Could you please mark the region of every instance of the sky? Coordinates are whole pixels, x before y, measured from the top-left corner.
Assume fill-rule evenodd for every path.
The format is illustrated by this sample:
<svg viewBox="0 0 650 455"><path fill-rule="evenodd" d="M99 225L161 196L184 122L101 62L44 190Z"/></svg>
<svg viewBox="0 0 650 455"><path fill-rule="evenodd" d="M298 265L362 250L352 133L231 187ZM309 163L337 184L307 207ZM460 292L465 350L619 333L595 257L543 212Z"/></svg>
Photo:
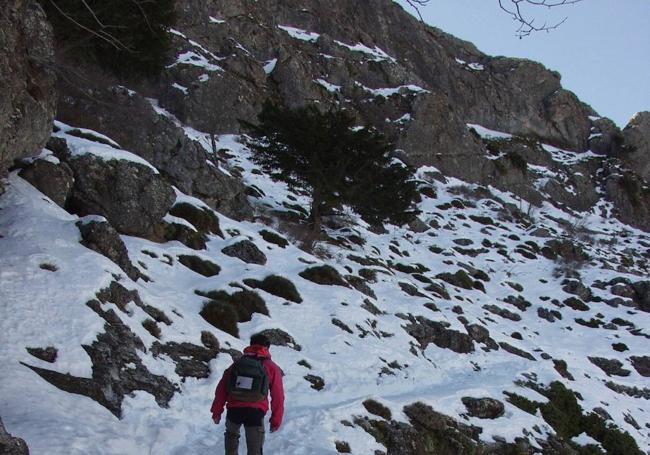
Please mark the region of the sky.
<svg viewBox="0 0 650 455"><path fill-rule="evenodd" d="M431 0L427 6L419 9L426 22L458 37L472 42L483 52L489 55L498 55L527 58L540 62L550 69L558 71L562 76L563 87L574 92L584 102L591 105L600 115L610 118L623 128L636 111L650 110L650 0L584 0L577 4L549 9L533 10L540 23L546 19L550 24L567 17L566 22L552 32L539 32L521 39L516 36L517 24L506 14L499 9L498 0ZM406 4L406 0L396 0L408 11L415 14L414 10Z"/></svg>

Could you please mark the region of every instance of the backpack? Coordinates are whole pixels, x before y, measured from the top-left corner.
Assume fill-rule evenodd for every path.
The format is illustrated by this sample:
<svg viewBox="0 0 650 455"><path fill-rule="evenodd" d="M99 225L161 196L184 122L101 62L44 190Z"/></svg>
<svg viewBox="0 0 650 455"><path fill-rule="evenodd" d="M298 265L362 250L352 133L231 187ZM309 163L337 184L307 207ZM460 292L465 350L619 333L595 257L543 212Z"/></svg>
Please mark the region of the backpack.
<svg viewBox="0 0 650 455"><path fill-rule="evenodd" d="M231 368L230 375L227 386L228 397L239 401L252 402L259 401L267 398L269 387L269 379L263 364L264 358L248 355L244 355L235 362Z"/></svg>

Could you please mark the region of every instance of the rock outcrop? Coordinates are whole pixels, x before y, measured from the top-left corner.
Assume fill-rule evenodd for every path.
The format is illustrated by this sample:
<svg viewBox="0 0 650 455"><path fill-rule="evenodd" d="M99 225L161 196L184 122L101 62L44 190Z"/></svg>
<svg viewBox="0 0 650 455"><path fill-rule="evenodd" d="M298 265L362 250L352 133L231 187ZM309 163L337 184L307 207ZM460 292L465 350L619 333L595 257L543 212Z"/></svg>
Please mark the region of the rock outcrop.
<svg viewBox="0 0 650 455"><path fill-rule="evenodd" d="M46 142L51 132L56 102L56 94L54 90L55 76L52 70L54 51L52 28L46 18L45 14L36 0L8 0L3 3L0 20L0 85L2 92L0 99L0 177L4 176L6 170L15 159L37 154Z"/></svg>
<svg viewBox="0 0 650 455"><path fill-rule="evenodd" d="M66 209L81 216L93 214L104 216L117 231L123 234L146 236L155 224L159 223L175 202L175 195L172 188L161 176L145 165L125 160L107 160L91 155L84 155L70 159L69 164L73 171L76 179Z"/></svg>
<svg viewBox="0 0 650 455"><path fill-rule="evenodd" d="M14 437L7 432L0 418L0 453L4 455L29 455L29 450L25 441L19 438Z"/></svg>

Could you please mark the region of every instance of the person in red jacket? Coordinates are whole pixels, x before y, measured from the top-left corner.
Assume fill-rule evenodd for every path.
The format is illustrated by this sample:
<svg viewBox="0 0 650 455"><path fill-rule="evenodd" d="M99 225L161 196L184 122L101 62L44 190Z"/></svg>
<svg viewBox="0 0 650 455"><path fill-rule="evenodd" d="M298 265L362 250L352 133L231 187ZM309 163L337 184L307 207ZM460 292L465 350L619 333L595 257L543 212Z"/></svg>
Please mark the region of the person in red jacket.
<svg viewBox="0 0 650 455"><path fill-rule="evenodd" d="M237 455L239 443L241 425L244 425L248 455L261 455L265 434L263 418L269 409L268 395L259 401L241 401L229 395L228 389L233 363L224 373L216 388L215 395L211 408L212 417L215 424L219 424L225 405L227 409L225 439L225 455ZM268 338L260 333L251 337L250 346L244 349L244 356L253 356L261 360L268 382L271 400L270 432L276 432L281 426L284 410L284 395L282 379L283 372L272 360L269 352L270 342Z"/></svg>

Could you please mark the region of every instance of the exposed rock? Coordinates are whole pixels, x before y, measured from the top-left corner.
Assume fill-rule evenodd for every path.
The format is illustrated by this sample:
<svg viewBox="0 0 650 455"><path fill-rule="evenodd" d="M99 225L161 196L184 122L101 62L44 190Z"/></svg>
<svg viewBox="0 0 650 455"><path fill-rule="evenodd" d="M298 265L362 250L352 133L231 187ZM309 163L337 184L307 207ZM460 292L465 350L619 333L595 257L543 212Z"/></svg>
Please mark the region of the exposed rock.
<svg viewBox="0 0 650 455"><path fill-rule="evenodd" d="M592 118L592 127L589 142L589 149L596 154L608 155L613 156L617 155L623 151L623 147L624 137L620 130L613 121L607 118Z"/></svg>
<svg viewBox="0 0 650 455"><path fill-rule="evenodd" d="M309 374L304 376L304 379L311 383L311 388L315 390L320 391L325 387L325 381L320 377L316 375Z"/></svg>
<svg viewBox="0 0 650 455"><path fill-rule="evenodd" d="M208 363L217 356L219 352L219 346L208 348L190 343L186 342L181 343L171 342L164 344L158 342L154 342L151 347L151 353L156 357L163 355L167 356L174 360L176 364L175 370L177 374L183 378L192 377L201 379L209 377L211 371Z"/></svg>
<svg viewBox="0 0 650 455"><path fill-rule="evenodd" d="M127 306L131 301L155 321L169 325L173 323L162 310L144 303L136 290L129 290L114 280L107 288L102 289L96 293L97 299L103 304L109 302L114 304L123 312L127 312Z"/></svg>
<svg viewBox="0 0 650 455"><path fill-rule="evenodd" d="M634 173L629 171L622 172L617 168L607 169L608 174L604 186L606 197L615 207L614 215L620 220L625 223L635 227L646 231L650 230L650 192L645 184L644 180Z"/></svg>
<svg viewBox="0 0 650 455"><path fill-rule="evenodd" d="M58 117L63 121L70 124L91 129L106 134L126 149L144 158L164 174L167 179L185 193L198 197L214 208L227 215L237 219L251 219L252 211L246 197L244 184L222 172L214 165L215 155L209 153L197 142L189 139L181 128L174 124L173 120L158 114L144 97L118 86L109 88L101 87L73 87L63 83L61 88ZM92 93L92 98L80 93L80 89Z"/></svg>
<svg viewBox="0 0 650 455"><path fill-rule="evenodd" d="M26 350L33 356L49 363L54 363L58 355L58 351L55 347L49 346L45 348L36 348L26 347Z"/></svg>
<svg viewBox="0 0 650 455"><path fill-rule="evenodd" d="M56 103L56 92L54 88L56 77L52 69L54 57L53 36L52 28L38 2L34 0L8 0L2 3L3 13L0 17L0 64L0 86L3 94L0 98L0 178L5 177L7 169L15 159L36 155L42 149L51 133Z"/></svg>
<svg viewBox="0 0 650 455"><path fill-rule="evenodd" d="M650 281L638 281L640 282L633 283L632 286L635 292L634 298L635 306L640 310L646 312L650 312Z"/></svg>
<svg viewBox="0 0 650 455"><path fill-rule="evenodd" d="M516 322L521 320L521 316L506 309L495 305L487 304L482 307L489 311L502 317Z"/></svg>
<svg viewBox="0 0 650 455"><path fill-rule="evenodd" d="M376 295L372 288L367 284L365 279L361 277L354 275L346 275L344 278L353 288L362 293L376 300Z"/></svg>
<svg viewBox="0 0 650 455"><path fill-rule="evenodd" d="M131 263L126 246L115 229L107 222L94 221L86 222L81 221L77 223L82 238L80 242L84 246L97 252L105 256L119 266L126 274L130 278L135 281L142 277L141 272Z"/></svg>
<svg viewBox="0 0 650 455"><path fill-rule="evenodd" d="M632 364L632 365L638 373L642 376L646 377L650 377L650 356L633 356L629 358Z"/></svg>
<svg viewBox="0 0 650 455"><path fill-rule="evenodd" d="M254 279L245 279L243 283L253 288L259 288L273 295L298 303L302 303L302 298L294 285L291 281L284 277L276 275L269 275L261 281Z"/></svg>
<svg viewBox="0 0 650 455"><path fill-rule="evenodd" d="M247 263L250 263L262 265L266 264L267 260L265 254L261 252L255 244L249 240L243 240L222 249L222 253L232 257L236 257Z"/></svg>
<svg viewBox="0 0 650 455"><path fill-rule="evenodd" d="M87 396L105 407L117 417L121 417L121 405L124 397L137 390L149 392L161 407L166 407L178 388L163 376L152 374L142 362L138 354L145 351L145 347L141 339L126 326L112 309L105 311L101 308L101 302L94 300L87 305L105 320L104 333L99 334L93 344L83 346L92 362L92 378L78 377L24 364L44 379L63 391Z"/></svg>
<svg viewBox="0 0 650 455"><path fill-rule="evenodd" d="M5 455L29 455L29 450L27 445L24 440L14 437L7 432L5 428L1 419L0 420L0 454Z"/></svg>
<svg viewBox="0 0 650 455"><path fill-rule="evenodd" d="M415 317L409 315L409 324L404 327L407 333L418 341L423 351L431 342L440 348L449 349L458 353L468 353L474 351L474 346L471 336L452 329L448 329L443 323L429 320L421 316Z"/></svg>
<svg viewBox="0 0 650 455"><path fill-rule="evenodd" d="M280 329L274 328L276 329L269 329L263 330L260 334L265 336L270 340L271 345L280 346L286 346L296 351L301 351L302 347L298 344L292 336Z"/></svg>
<svg viewBox="0 0 650 455"><path fill-rule="evenodd" d="M498 342L499 346L506 351L510 353L532 361L536 361L535 357L529 353L523 350L509 344L505 342Z"/></svg>
<svg viewBox="0 0 650 455"><path fill-rule="evenodd" d="M504 404L500 401L492 398L482 398L462 397L461 400L467 409L470 416L485 419L495 419L501 417L505 412Z"/></svg>
<svg viewBox="0 0 650 455"><path fill-rule="evenodd" d="M613 375L620 376L629 376L631 373L631 371L623 368L623 363L616 359L608 359L600 357L588 357L591 363L595 365L605 372L609 376Z"/></svg>
<svg viewBox="0 0 650 455"><path fill-rule="evenodd" d="M37 159L23 168L18 174L23 178L61 207L65 207L66 202L71 192L73 184L73 173L69 166L64 162L57 164L44 159Z"/></svg>
<svg viewBox="0 0 650 455"><path fill-rule="evenodd" d="M592 297L592 293L591 289L584 285L581 281L577 280L567 280L564 284L563 291L577 296L584 301L590 301Z"/></svg>
<svg viewBox="0 0 650 455"><path fill-rule="evenodd" d="M561 240L553 239L545 243L545 247L549 248L553 254L550 258L553 259L558 256L568 263L579 263L589 259L589 257L580 245L570 240ZM546 258L548 257L545 253ZM543 248L542 251L544 253Z"/></svg>
<svg viewBox="0 0 650 455"><path fill-rule="evenodd" d="M84 155L70 159L69 164L74 171L75 181L66 209L81 216L92 214L104 216L117 231L123 234L139 236L146 236L155 224L159 223L171 207L175 199L175 194L171 186L164 182L161 176L145 165L124 160L107 160L91 155Z"/></svg>
<svg viewBox="0 0 650 455"><path fill-rule="evenodd" d="M618 393L627 395L636 398L642 398L646 400L650 400L650 388L639 388L635 386L627 386L622 384L618 384L611 381L606 381L605 384L608 388Z"/></svg>
<svg viewBox="0 0 650 455"><path fill-rule="evenodd" d="M646 180L650 181L650 112L646 111L637 113L633 116L623 130L625 149L620 155L624 162L637 173Z"/></svg>
<svg viewBox="0 0 650 455"><path fill-rule="evenodd" d="M554 322L556 319L561 320L562 316L560 312L556 310L550 310L546 308L540 307L539 307L537 311L538 316L543 319L547 320L549 322Z"/></svg>

